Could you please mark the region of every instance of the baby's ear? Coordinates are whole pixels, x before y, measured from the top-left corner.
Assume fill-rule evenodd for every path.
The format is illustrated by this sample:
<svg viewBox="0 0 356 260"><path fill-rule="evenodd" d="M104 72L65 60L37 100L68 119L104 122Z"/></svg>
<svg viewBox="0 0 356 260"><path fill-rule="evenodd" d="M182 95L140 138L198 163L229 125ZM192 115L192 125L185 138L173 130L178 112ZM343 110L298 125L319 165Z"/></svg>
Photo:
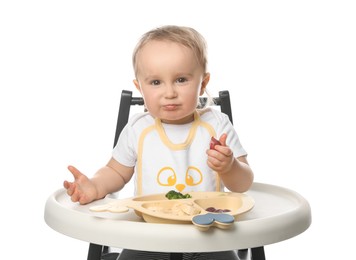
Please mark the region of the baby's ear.
<svg viewBox="0 0 356 260"><path fill-rule="evenodd" d="M206 73L203 78L201 85L200 91L200 95L203 95L205 91L206 87L209 82L210 78L210 73Z"/></svg>
<svg viewBox="0 0 356 260"><path fill-rule="evenodd" d="M141 93L141 90L140 85L137 79L134 79L133 82L137 90Z"/></svg>

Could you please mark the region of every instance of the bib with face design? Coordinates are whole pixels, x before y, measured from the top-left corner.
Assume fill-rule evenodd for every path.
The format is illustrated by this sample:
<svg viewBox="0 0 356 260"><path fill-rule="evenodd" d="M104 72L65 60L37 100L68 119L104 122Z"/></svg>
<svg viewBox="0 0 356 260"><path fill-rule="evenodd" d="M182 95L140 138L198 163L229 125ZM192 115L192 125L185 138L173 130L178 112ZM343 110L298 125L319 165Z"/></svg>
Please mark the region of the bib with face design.
<svg viewBox="0 0 356 260"><path fill-rule="evenodd" d="M147 127L142 131L138 141L138 149L136 171L136 194L140 195L154 193L162 193L171 190L176 190L183 193L191 191L221 191L223 187L217 174L208 167L206 151L209 147L210 137L216 135L213 127L209 124L200 120L198 113L195 113L193 122L185 140L183 142L177 143L169 139L160 120L155 120L154 124Z"/></svg>

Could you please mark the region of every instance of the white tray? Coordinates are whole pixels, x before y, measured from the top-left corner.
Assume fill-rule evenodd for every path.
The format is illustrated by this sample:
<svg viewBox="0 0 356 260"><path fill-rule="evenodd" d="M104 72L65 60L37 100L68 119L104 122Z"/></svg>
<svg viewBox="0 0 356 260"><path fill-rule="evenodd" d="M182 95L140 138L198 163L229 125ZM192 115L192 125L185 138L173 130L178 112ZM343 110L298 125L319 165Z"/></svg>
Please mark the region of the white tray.
<svg viewBox="0 0 356 260"><path fill-rule="evenodd" d="M44 217L47 224L55 230L67 236L88 242L120 248L166 252L206 252L250 248L267 245L285 240L304 232L311 225L311 212L308 202L299 194L291 190L273 185L254 183L250 190L246 193L254 199L255 204L252 210L239 216L239 221L235 222L232 228L225 230L213 228L206 232L201 232L192 225L176 224L146 223L131 210L126 213L93 212L88 209L93 206L108 203L113 199L107 198L85 205L81 205L72 202L64 189L58 190L49 197L46 203Z"/></svg>

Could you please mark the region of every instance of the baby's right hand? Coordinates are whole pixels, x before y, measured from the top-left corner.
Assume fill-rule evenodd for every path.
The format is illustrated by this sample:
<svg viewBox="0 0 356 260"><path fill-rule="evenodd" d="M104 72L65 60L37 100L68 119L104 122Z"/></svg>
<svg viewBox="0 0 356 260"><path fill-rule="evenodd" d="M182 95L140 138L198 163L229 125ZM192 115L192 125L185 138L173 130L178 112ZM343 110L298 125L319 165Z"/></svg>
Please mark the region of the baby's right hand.
<svg viewBox="0 0 356 260"><path fill-rule="evenodd" d="M95 200L97 196L97 191L95 186L90 179L73 166L68 166L68 169L72 174L74 178L74 182L70 182L65 180L63 184L64 188L67 189L67 194L72 198L70 199L74 202L78 202L81 204L86 204L91 202Z"/></svg>

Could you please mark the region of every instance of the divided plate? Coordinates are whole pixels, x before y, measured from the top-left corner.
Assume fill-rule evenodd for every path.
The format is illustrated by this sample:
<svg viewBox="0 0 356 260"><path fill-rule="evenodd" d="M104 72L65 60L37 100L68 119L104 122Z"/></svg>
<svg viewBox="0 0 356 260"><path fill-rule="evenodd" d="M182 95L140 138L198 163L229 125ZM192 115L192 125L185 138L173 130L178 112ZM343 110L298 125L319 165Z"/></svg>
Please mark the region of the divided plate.
<svg viewBox="0 0 356 260"><path fill-rule="evenodd" d="M192 197L188 199L182 199L168 200L164 193L142 196L121 200L117 200L108 204L90 207L91 211L107 211L116 213L125 212L130 208L134 209L136 214L142 217L146 222L155 223L168 223L172 224L193 223L202 230L206 230L211 226L215 226L226 229L236 220L238 215L246 212L252 209L254 205L254 200L249 196L243 193L223 192L188 192ZM217 212L209 212L208 208L213 208L221 211Z"/></svg>

